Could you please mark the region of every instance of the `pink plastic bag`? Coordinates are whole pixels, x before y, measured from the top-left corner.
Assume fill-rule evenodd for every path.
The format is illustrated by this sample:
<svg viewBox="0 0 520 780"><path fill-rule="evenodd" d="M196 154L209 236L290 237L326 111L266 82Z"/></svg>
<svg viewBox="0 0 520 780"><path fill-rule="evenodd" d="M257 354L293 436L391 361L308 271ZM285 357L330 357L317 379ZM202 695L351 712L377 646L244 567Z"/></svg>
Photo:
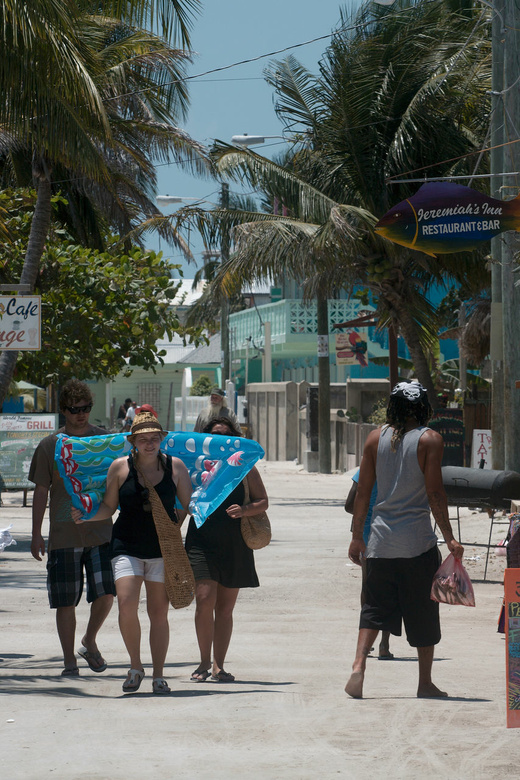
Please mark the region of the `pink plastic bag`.
<svg viewBox="0 0 520 780"><path fill-rule="evenodd" d="M475 600L474 593L471 581L460 559L456 558L451 553L442 563L435 575L433 580L430 597L436 601L453 605L475 606Z"/></svg>

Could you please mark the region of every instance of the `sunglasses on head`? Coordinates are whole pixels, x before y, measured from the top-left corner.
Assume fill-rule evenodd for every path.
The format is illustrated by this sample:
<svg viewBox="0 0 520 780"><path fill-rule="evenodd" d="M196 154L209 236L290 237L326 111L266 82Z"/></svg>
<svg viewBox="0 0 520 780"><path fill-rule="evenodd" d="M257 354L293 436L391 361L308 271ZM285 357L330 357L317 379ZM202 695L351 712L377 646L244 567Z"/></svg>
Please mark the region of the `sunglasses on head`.
<svg viewBox="0 0 520 780"><path fill-rule="evenodd" d="M90 412L92 408L92 404L87 404L89 405L81 406L66 406L65 409L74 415L82 413L86 413Z"/></svg>

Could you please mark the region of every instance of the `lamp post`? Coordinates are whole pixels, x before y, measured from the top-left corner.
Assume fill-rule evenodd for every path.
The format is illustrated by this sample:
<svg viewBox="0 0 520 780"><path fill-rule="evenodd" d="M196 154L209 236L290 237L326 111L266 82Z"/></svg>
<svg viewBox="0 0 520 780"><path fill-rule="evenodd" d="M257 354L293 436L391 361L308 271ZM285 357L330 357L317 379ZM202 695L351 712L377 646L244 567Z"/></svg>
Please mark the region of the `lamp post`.
<svg viewBox="0 0 520 780"><path fill-rule="evenodd" d="M229 300L224 292L222 302L220 319L221 331L221 370L222 374L221 381L223 387L230 376L229 328ZM165 195L157 195L156 200L157 204L162 206L182 203L188 201L208 202L195 197L177 196ZM202 256L211 257L221 256L221 263L225 263L229 258L229 249L230 243L228 231L221 238L221 247L220 252L211 252L211 250L206 251ZM222 181L221 188L221 206L224 210L229 208L229 185Z"/></svg>

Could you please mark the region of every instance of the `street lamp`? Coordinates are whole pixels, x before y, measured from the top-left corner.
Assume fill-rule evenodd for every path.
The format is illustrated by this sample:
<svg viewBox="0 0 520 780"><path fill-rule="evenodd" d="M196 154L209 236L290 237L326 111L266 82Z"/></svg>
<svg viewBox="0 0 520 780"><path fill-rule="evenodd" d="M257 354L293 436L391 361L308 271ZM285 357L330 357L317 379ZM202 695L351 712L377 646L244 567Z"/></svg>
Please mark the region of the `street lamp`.
<svg viewBox="0 0 520 780"><path fill-rule="evenodd" d="M187 201L195 201L199 199L192 197L175 196L165 195L158 195L155 200L157 204L161 206L180 203Z"/></svg>
<svg viewBox="0 0 520 780"><path fill-rule="evenodd" d="M280 139L285 141L289 140L283 136L279 135L264 136L256 135L248 135L247 133L242 135L236 135L232 136L231 140L233 144L246 147L260 144L264 143L266 139Z"/></svg>
<svg viewBox="0 0 520 780"><path fill-rule="evenodd" d="M316 299L317 313L317 332L318 386L318 423L319 455L319 473L331 473L330 401L330 372L329 339L328 298L321 295ZM295 141L299 139L288 139L282 136L262 136L245 134L241 136L232 136L232 143L243 147L264 143L266 138L281 138L286 141ZM266 368L268 360L270 365L270 354L268 357L268 349L270 349L270 323L264 323L265 332L265 346L266 352L264 356Z"/></svg>

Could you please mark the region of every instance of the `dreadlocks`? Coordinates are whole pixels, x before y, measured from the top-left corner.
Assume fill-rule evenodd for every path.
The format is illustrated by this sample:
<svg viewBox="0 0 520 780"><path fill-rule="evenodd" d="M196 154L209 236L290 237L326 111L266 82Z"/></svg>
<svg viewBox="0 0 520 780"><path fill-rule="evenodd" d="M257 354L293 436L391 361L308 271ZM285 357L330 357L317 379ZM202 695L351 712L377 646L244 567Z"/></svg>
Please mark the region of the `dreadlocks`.
<svg viewBox="0 0 520 780"><path fill-rule="evenodd" d="M387 409L386 422L394 428L391 440L391 450L395 452L406 430L407 423L411 417L415 419L419 425L425 425L431 416L432 411L425 388L417 382L400 382L393 388Z"/></svg>

